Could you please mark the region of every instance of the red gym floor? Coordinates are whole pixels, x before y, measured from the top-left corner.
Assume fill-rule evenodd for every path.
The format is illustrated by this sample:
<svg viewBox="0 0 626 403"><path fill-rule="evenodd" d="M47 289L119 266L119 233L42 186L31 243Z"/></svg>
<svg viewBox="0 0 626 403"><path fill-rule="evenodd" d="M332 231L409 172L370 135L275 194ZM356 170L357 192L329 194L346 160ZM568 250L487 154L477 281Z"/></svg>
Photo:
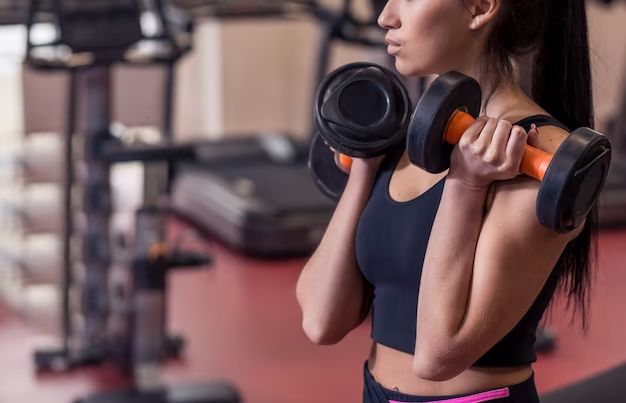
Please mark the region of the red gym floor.
<svg viewBox="0 0 626 403"><path fill-rule="evenodd" d="M241 257L221 247L214 247L216 263L211 270L175 273L171 278L170 306L173 331L183 332L187 337L188 345L184 359L168 366L165 372L167 380L173 384L206 380L225 379L235 383L248 403L359 402L362 364L368 350L369 325L365 325L355 331L339 345L331 347L316 347L309 343L300 329L300 317L294 294L295 283L303 260L261 261ZM553 354L541 356L535 367L538 388L543 392L565 385L626 360L626 271L622 269L626 256L626 231L602 233L600 240L600 262L591 311L590 331L585 338L577 326L569 327L569 317L556 308L550 327L558 333L558 348ZM0 309L0 402L62 403L87 394L123 385L124 381L110 368L81 369L70 374L38 377L33 372L31 353L40 342L33 328Z"/></svg>

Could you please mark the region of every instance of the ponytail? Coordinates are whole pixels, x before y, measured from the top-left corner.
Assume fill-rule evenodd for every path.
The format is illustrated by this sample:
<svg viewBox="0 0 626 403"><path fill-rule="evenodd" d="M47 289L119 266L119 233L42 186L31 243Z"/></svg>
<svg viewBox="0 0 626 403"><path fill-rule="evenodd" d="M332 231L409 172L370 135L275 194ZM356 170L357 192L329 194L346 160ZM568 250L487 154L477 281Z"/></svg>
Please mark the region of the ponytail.
<svg viewBox="0 0 626 403"><path fill-rule="evenodd" d="M538 49L532 75L532 96L536 102L548 112L572 130L584 126L593 128L593 104L586 9L584 0L544 0L548 5L546 11L543 40ZM573 303L581 310L583 330L587 331L587 320L591 283L591 270L597 256L597 229L598 213L596 205L590 212L579 236L568 244L561 257L559 263L563 271L559 281L559 290L565 292L568 298L568 308Z"/></svg>
<svg viewBox="0 0 626 403"><path fill-rule="evenodd" d="M586 10L584 0L544 0L548 4L545 20L545 29L543 37L543 42L538 49L532 81L532 96L542 107L572 130L582 126L593 127L593 112L591 78Z"/></svg>
<svg viewBox="0 0 626 403"><path fill-rule="evenodd" d="M487 42L481 70L485 77L494 80L494 88L504 79L514 79L514 61L520 66L520 60L527 55L534 55L533 69L531 73L530 94L536 103L572 130L582 127L593 127L593 106L586 9L584 0L503 0L501 10ZM597 206L588 215L581 233L566 246L555 269L559 272L558 290L567 294L568 309L572 304L581 311L583 328L587 331L587 317L591 284L591 271L597 255ZM578 310L574 308L572 319ZM459 0L462 4L468 0Z"/></svg>

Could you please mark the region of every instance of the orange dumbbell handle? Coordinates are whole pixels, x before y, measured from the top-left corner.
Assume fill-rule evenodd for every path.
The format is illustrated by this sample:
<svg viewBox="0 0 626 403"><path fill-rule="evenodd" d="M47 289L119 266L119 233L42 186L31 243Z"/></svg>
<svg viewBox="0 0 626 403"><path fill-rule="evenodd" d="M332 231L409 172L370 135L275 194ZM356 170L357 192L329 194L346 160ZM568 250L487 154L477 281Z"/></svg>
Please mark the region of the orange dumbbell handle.
<svg viewBox="0 0 626 403"><path fill-rule="evenodd" d="M524 150L521 166L521 172L540 181L543 180L544 176L553 156L550 154L526 144ZM445 140L450 144L456 145L465 131L475 122L475 118L469 114L463 111L457 110L449 121L445 134Z"/></svg>
<svg viewBox="0 0 626 403"><path fill-rule="evenodd" d="M350 172L353 160L352 158L344 154L340 153L336 153L335 156L335 160L336 164L345 172L348 173Z"/></svg>

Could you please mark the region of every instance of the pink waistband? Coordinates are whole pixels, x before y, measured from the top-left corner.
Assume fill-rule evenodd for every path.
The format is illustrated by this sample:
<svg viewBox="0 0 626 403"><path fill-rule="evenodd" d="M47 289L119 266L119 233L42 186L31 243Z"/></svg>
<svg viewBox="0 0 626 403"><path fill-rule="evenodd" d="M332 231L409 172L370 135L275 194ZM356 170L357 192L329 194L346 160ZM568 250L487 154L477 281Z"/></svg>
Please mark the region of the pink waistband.
<svg viewBox="0 0 626 403"><path fill-rule="evenodd" d="M509 387L504 387L506 388L497 389L479 393L457 398L448 399L442 400L430 401L427 403L476 403L485 402L501 398L509 397ZM389 403L403 403L396 401L390 400Z"/></svg>

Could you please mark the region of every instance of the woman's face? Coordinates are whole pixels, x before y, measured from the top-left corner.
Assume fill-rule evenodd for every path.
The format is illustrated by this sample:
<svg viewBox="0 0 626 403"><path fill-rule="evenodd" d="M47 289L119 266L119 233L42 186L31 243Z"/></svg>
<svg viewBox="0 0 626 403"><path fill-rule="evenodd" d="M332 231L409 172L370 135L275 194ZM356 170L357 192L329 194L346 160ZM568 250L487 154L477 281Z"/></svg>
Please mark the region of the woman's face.
<svg viewBox="0 0 626 403"><path fill-rule="evenodd" d="M452 70L466 71L467 65L473 62L479 49L476 42L477 34L469 27L473 19L460 0L389 0L378 19L378 24L388 31L386 38L388 45L388 53L395 57L396 69L405 76L414 75L439 74Z"/></svg>

